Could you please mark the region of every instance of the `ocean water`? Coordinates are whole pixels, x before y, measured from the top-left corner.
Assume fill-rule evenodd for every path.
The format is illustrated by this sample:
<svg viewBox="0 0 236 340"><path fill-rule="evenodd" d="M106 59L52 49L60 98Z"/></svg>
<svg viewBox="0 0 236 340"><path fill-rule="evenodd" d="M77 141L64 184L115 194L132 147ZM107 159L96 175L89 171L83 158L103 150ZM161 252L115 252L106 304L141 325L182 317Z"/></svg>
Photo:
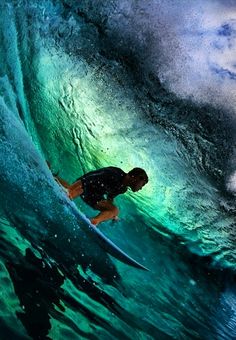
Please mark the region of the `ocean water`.
<svg viewBox="0 0 236 340"><path fill-rule="evenodd" d="M0 6L0 202L0 304L0 339L236 339L235 244L235 181L234 168L235 122L234 61L229 57L223 60L224 48L232 49L235 36L235 9L233 3L210 2L204 9L201 1L196 8L183 1L180 7L179 18L175 16L177 6L170 2L96 1L18 1L2 0ZM91 230L87 218L96 213L78 198L72 203L55 181L45 161L50 161L52 170L71 183L83 173L109 165L117 166L127 171L136 166L145 168L149 176L149 182L139 194L130 192L116 198L120 219L117 223L107 222L100 225L99 230L130 256L150 270L145 271L124 263L110 255L106 247ZM211 59L204 59L205 48L212 52ZM224 9L221 21L216 13L219 8ZM187 21L185 11L195 19Z"/></svg>

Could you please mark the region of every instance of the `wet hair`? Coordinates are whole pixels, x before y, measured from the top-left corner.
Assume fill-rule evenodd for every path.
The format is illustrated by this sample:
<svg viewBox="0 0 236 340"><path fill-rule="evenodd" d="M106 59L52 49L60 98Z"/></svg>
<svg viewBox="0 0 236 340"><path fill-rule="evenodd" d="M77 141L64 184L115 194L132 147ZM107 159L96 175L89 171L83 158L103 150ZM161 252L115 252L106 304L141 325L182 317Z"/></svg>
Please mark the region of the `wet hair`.
<svg viewBox="0 0 236 340"><path fill-rule="evenodd" d="M148 177L146 171L141 168L135 167L137 168L134 168L130 171L127 173L132 177L134 177L141 180L145 180L147 184L148 180Z"/></svg>

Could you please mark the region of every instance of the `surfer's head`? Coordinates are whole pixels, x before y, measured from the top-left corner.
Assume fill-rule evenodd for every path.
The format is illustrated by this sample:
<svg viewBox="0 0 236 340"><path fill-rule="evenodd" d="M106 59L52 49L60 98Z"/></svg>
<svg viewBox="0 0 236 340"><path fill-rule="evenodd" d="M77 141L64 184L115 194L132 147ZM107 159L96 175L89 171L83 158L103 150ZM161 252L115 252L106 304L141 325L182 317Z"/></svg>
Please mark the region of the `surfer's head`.
<svg viewBox="0 0 236 340"><path fill-rule="evenodd" d="M129 180L128 181L128 185L134 193L135 192L141 190L144 185L148 183L148 177L146 171L141 168L133 168L132 170L128 172L128 176Z"/></svg>

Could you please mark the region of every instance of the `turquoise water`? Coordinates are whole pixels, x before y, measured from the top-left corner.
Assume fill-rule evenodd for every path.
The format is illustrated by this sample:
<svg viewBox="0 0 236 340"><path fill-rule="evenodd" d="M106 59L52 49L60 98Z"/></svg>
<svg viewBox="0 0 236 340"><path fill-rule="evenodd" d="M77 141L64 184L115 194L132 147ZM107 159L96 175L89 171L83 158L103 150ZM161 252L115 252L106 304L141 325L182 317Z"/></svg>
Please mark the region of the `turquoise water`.
<svg viewBox="0 0 236 340"><path fill-rule="evenodd" d="M179 98L162 86L155 74L141 70L138 57L131 53L129 47L117 45L115 37L85 1L78 7L75 2L40 1L3 1L1 5L0 86L0 159L1 263L0 278L2 287L0 321L2 338L101 339L225 339L235 338L235 290L234 286L235 256L235 216L234 199L224 188L228 160L233 150L234 130L223 110ZM110 165L121 167L125 172L136 166L145 168L150 178L148 185L138 194L130 192L116 199L120 212L120 221L115 224L108 222L100 225L99 229L118 246L151 270L146 272L127 265L111 257L88 231L88 225L81 214L75 214L74 206L55 182L45 160L50 160L53 171L59 171L60 176L71 182L87 171ZM95 213L78 198L75 202L79 210L89 217Z"/></svg>

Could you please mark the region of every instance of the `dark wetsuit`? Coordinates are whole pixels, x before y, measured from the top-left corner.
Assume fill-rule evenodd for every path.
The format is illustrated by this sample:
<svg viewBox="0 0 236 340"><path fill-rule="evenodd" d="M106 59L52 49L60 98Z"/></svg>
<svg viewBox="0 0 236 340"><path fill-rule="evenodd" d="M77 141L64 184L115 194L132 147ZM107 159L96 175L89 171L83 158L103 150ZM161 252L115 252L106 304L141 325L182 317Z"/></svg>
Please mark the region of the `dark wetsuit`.
<svg viewBox="0 0 236 340"><path fill-rule="evenodd" d="M88 173L84 175L77 179L82 181L83 193L80 197L89 205L95 209L96 204L100 201L106 199L111 200L118 195L127 192L127 187L122 184L125 175L126 175L124 171L117 167L104 167L106 168L99 169Z"/></svg>

